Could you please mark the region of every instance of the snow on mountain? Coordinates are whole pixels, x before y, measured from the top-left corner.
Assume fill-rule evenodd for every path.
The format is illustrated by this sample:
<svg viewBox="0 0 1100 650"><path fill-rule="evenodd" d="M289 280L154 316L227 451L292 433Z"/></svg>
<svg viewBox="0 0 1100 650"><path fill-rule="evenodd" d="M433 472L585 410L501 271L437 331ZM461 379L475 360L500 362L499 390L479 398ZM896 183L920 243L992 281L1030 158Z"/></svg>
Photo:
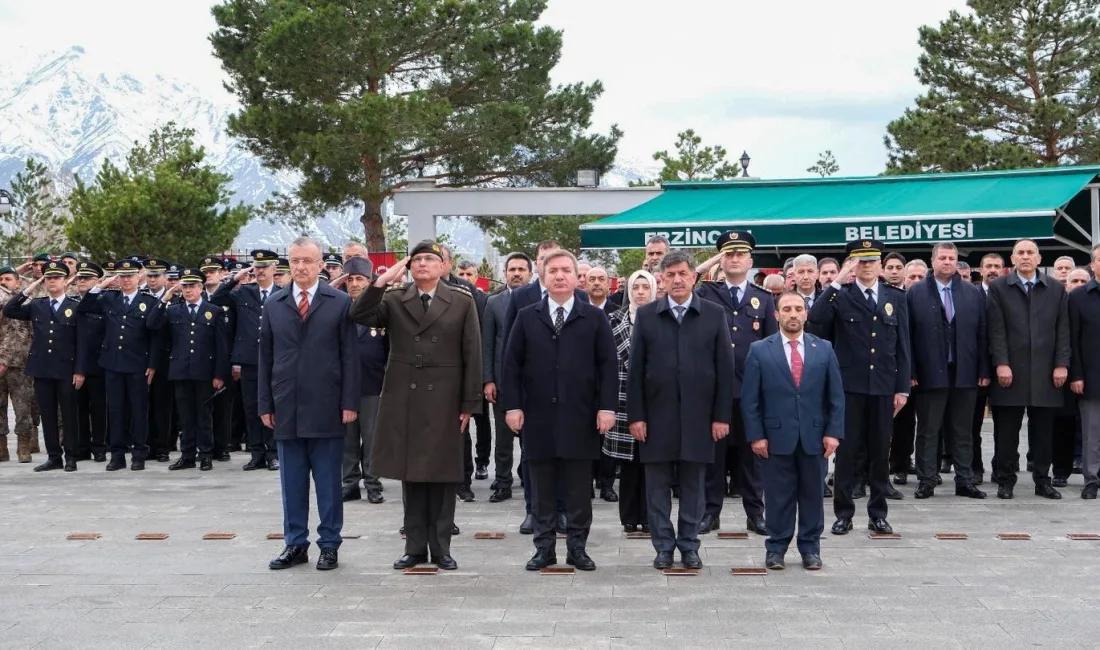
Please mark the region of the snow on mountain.
<svg viewBox="0 0 1100 650"><path fill-rule="evenodd" d="M146 78L120 71L77 45L67 50L39 53L22 46L0 60L0 187L7 187L28 156L43 159L64 178L75 174L86 180L92 179L105 157L120 165L135 141L144 141L155 128L170 121L194 129L196 142L206 148L209 162L232 177L233 200L259 206L275 192L292 193L294 186L294 174L270 171L226 133L224 124L237 105L228 93L213 98L182 81L157 75ZM312 234L328 245L340 245L350 236L361 236L360 210L355 207L325 215L310 223ZM256 219L245 226L235 242L235 247L282 246L297 234L289 227ZM478 227L465 218L441 220L439 230L448 234L458 250L472 256L481 256L485 238ZM656 177L656 168L651 161L624 161L604 177L602 185L626 186L628 182Z"/></svg>

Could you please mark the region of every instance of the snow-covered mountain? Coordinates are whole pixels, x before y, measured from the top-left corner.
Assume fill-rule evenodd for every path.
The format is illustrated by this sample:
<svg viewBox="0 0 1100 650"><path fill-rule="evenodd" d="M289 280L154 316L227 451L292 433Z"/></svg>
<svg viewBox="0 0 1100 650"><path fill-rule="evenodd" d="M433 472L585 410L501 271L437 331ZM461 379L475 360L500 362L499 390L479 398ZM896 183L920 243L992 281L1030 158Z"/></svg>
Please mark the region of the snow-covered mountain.
<svg viewBox="0 0 1100 650"><path fill-rule="evenodd" d="M144 141L155 128L170 121L196 130L196 142L206 148L209 161L232 178L233 200L259 206L276 191L293 192L294 175L269 170L224 132L227 117L237 108L233 97L226 93L214 98L182 81L161 76L141 78L101 61L78 45L67 50L42 53L23 47L0 58L0 187L7 187L28 156L41 159L60 172L61 180L74 174L91 180L105 157L121 164L135 141ZM339 245L350 236L361 235L358 208L320 216L312 225L313 234L328 244ZM243 228L235 247L282 246L296 234L289 227L256 219ZM458 250L480 255L485 246L482 232L468 220L456 219L440 224L440 230L448 233ZM624 161L602 179L604 185L625 186L630 181L655 177L656 169L651 161Z"/></svg>

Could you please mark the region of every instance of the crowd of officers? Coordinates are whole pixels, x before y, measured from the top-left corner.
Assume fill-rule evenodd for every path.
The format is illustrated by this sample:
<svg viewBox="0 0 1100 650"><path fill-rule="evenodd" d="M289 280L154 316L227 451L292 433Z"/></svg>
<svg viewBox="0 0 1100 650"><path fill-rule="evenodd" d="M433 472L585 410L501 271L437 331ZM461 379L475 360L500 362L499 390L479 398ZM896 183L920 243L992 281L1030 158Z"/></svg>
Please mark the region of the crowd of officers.
<svg viewBox="0 0 1100 650"><path fill-rule="evenodd" d="M1057 500L1072 474L1084 473L1083 499L1095 498L1100 479L1100 289L1100 248L1093 250L1091 269L1077 268L1069 257L1056 259L1051 276L1041 272L1039 247L1031 239L1015 242L1009 267L998 254L985 255L979 268L971 271L948 241L932 247L931 264L906 258L874 240L850 242L844 261L805 254L790 259L779 274L752 276L752 234L731 230L748 245L725 251L698 265L695 295L725 309L734 362L733 411L738 412L740 381L749 345L777 331L774 297L790 289L802 294L809 310L807 331L832 341L842 370L846 399L846 436L836 456L835 477L822 490L834 499L834 535L851 531L856 500L870 493L867 508L870 530L891 533L886 505L915 474L917 499L932 498L945 473L954 472L955 494L980 500L985 479L981 427L988 404L995 427L990 475L1000 498L1012 499L1019 465L1018 445L1025 412L1029 447L1027 465L1039 496ZM80 460L107 462L106 470L143 470L147 460L170 462L170 451L182 452L169 469L209 468L246 444L250 457L244 470L279 469L272 433L257 414L257 357L264 302L290 282L288 261L269 250L254 250L249 263L209 256L193 267L138 255L98 265L69 252L57 258L42 253L18 268L0 267L0 397L14 404L18 462L32 462L40 421L48 459L34 469L75 471ZM535 260L517 252L506 257L504 287L490 295L476 287L476 266L464 260L456 267L444 246L445 281L473 294L481 325L484 407L465 438L465 479L456 491L460 500L473 501L472 480L488 479L490 455L495 465L490 502L512 499L515 437L498 403L506 340L519 310L546 298L536 274L557 242L540 242ZM577 299L597 307L610 319L619 363L619 407L593 471L592 495L618 504L625 531L647 530L643 472L626 418L631 324L636 308L666 295L657 268L669 249L669 241L657 236L647 243L645 264L612 292L608 271L581 263ZM740 417L733 417L730 436L718 440L705 480L705 511L699 533L720 529L723 499L740 496L749 530L766 535L759 460L747 446ZM361 482L371 503L383 502L381 482L370 474L371 437L389 351L385 329L359 328L363 412L348 428L343 476L344 501L362 499ZM357 298L376 276L363 246L352 243L341 253L327 253L322 278ZM7 415L0 420L0 461L8 460ZM520 532L534 531L529 480L523 483L529 511ZM564 532L566 513L560 511L556 526Z"/></svg>

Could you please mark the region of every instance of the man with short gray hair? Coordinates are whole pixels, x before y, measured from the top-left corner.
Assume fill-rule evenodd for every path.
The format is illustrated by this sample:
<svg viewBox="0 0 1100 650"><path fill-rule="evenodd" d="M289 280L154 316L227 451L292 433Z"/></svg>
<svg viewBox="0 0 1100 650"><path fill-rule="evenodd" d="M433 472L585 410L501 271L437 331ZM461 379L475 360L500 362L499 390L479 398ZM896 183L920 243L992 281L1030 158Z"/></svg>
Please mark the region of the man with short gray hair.
<svg viewBox="0 0 1100 650"><path fill-rule="evenodd" d="M808 311L822 291L817 287L818 271L818 261L813 255L803 254L795 258L792 265L795 278L795 290L805 299Z"/></svg>
<svg viewBox="0 0 1100 650"><path fill-rule="evenodd" d="M645 248L646 258L643 264L643 268L653 273L657 273L662 259L669 251L670 245L668 238L662 235L654 235L647 240Z"/></svg>

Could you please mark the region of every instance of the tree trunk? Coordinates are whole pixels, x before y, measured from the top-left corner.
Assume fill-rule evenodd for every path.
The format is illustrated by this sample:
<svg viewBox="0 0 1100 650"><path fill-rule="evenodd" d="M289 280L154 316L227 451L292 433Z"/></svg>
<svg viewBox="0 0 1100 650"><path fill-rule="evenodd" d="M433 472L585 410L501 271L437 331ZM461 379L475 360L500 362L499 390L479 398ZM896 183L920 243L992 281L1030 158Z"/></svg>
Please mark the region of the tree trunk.
<svg viewBox="0 0 1100 650"><path fill-rule="evenodd" d="M385 230L381 215L383 203L382 199L365 202L364 211L360 219L364 229L365 241L368 251L373 252L386 252Z"/></svg>

